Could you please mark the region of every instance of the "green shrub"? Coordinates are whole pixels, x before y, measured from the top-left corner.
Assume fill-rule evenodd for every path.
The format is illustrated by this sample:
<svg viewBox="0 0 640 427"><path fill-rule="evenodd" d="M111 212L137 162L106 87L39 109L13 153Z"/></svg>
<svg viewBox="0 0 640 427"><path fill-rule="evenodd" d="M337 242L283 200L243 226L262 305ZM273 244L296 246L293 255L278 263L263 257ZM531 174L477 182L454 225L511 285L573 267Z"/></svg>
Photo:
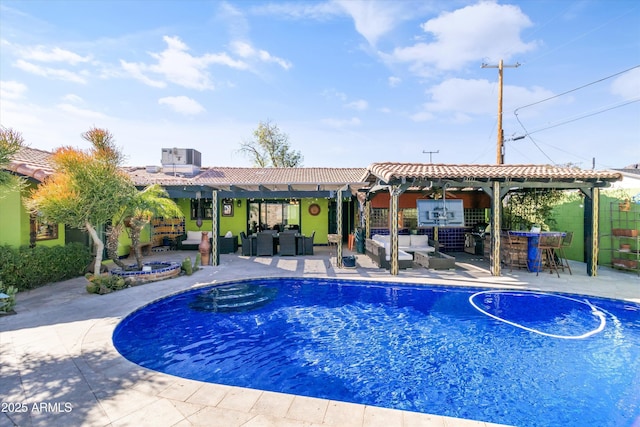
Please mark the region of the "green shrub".
<svg viewBox="0 0 640 427"><path fill-rule="evenodd" d="M88 293L105 294L126 288L128 285L123 277L117 275L113 275L109 273L103 273L97 276L90 274L86 274L85 277L91 282L85 287Z"/></svg>
<svg viewBox="0 0 640 427"><path fill-rule="evenodd" d="M67 245L50 247L38 246L34 248L22 247L18 249L7 246L0 247L0 280L7 286L14 286L20 291L36 288L43 285L84 275L84 270L93 257L87 247L79 243L72 243Z"/></svg>
<svg viewBox="0 0 640 427"><path fill-rule="evenodd" d="M10 297L0 302L0 313L8 313L12 312L16 302L15 299L15 295L18 291L16 287L12 286L5 286L1 280L0 283L0 293L6 294Z"/></svg>

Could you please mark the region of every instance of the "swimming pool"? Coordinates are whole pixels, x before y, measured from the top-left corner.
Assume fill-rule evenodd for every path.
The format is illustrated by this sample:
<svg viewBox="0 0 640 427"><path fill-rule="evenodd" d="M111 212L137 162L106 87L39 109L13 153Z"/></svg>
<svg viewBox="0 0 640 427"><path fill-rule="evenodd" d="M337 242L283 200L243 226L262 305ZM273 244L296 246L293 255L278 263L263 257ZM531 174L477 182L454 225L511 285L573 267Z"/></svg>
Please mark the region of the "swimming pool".
<svg viewBox="0 0 640 427"><path fill-rule="evenodd" d="M130 314L116 327L113 338L116 348L126 358L145 367L181 377L216 383L520 426L630 426L640 415L640 305L583 296L529 292L324 279L266 279L241 281L191 290L156 301Z"/></svg>

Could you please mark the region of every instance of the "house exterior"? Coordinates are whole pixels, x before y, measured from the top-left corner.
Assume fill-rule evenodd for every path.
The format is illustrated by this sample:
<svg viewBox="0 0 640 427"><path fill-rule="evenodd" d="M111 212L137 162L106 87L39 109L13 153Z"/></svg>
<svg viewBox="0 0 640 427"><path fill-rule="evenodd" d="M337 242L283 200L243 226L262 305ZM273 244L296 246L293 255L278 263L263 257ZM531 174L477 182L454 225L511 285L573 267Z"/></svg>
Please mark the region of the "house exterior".
<svg viewBox="0 0 640 427"><path fill-rule="evenodd" d="M366 168L268 168L202 167L200 153L194 149L163 149L161 166L129 167L124 168L139 189L155 183L161 185L184 212L184 218L154 220L142 238L156 246L163 246L187 231L208 231L213 235L223 236L229 233L236 238L242 232L249 234L265 229L279 229L294 228L307 235L315 232L315 244L327 244L331 233L341 235L344 241L357 228L365 228L367 234L415 233L428 235L441 241L446 251L462 251L466 234L477 224L490 223L499 230L497 199L501 200L514 187L576 189L586 195L583 199L596 200L596 208L585 214L584 202L577 212L559 210L559 229L576 231L581 237L573 250L571 258L581 261L598 260L597 256L591 257L592 247L598 248L598 234L591 238L585 224L595 221L602 228L606 227L597 215L608 208L599 198L599 190L638 175L633 171L588 171L539 165L447 165L388 163L375 163ZM60 225L45 224L27 213L21 201L28 189L19 194L6 194L0 200L0 243L12 246L35 245L55 245L88 238ZM5 169L27 179L30 186L36 185L53 172L49 153L24 147ZM458 223L430 224L420 217L418 206L437 196L456 200L459 207ZM123 256L129 253L130 242L123 236L118 254Z"/></svg>
<svg viewBox="0 0 640 427"><path fill-rule="evenodd" d="M0 245L7 245L15 247L40 245L47 246L64 245L66 237L64 225L46 223L36 216L31 216L22 203L23 198L27 196L29 191L36 186L54 172L50 159L52 154L45 151L24 147L17 152L5 170L25 179L28 185L20 191L14 190L0 189Z"/></svg>

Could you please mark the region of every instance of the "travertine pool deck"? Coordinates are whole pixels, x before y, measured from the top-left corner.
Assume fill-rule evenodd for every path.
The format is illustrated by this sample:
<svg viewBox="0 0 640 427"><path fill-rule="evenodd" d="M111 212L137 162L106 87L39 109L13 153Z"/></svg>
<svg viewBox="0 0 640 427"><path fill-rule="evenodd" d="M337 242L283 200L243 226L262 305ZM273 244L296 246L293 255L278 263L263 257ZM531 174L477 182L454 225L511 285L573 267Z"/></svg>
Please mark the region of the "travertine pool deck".
<svg viewBox="0 0 640 427"><path fill-rule="evenodd" d="M587 277L585 264L572 262L573 275L564 272L559 279L555 274L503 270L503 277L491 277L485 264L469 256L458 260L456 270L435 271L418 268L403 270L395 277L373 265L365 255L358 255L357 269L335 269L335 247L332 255L327 247L319 247L314 256L282 257L244 257L237 254L221 255L219 267L207 266L192 275L148 284L101 296L86 293L84 277L53 284L17 295L16 315L0 316L0 426L225 426L338 426L342 427L447 426L491 426L496 424L393 410L369 406L192 381L148 370L126 360L114 349L111 339L114 328L122 318L137 308L163 296L204 284L251 277L328 277L466 286L480 286L567 292L629 300L640 304L640 276L600 267L597 277ZM149 259L181 261L185 256L195 257L195 252L168 252L152 255Z"/></svg>

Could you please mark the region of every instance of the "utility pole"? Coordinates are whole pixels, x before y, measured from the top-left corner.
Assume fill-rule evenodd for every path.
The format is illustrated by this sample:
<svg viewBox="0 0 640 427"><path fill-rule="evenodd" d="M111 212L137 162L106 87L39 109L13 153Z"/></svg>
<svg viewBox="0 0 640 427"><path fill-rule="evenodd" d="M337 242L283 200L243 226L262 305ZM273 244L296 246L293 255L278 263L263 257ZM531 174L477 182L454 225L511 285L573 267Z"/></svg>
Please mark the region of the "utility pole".
<svg viewBox="0 0 640 427"><path fill-rule="evenodd" d="M499 83L498 106L498 113L497 136L497 164L504 164L504 141L503 137L502 120L503 89L503 68L516 68L520 66L519 62L513 65L504 66L502 58L497 66L493 65L490 65L483 63L480 68L498 68L499 74Z"/></svg>
<svg viewBox="0 0 640 427"><path fill-rule="evenodd" d="M427 151L423 150L423 153L427 153L429 154L429 158L430 158L429 162L432 163L432 154L438 154L439 152L439 150L435 151Z"/></svg>

